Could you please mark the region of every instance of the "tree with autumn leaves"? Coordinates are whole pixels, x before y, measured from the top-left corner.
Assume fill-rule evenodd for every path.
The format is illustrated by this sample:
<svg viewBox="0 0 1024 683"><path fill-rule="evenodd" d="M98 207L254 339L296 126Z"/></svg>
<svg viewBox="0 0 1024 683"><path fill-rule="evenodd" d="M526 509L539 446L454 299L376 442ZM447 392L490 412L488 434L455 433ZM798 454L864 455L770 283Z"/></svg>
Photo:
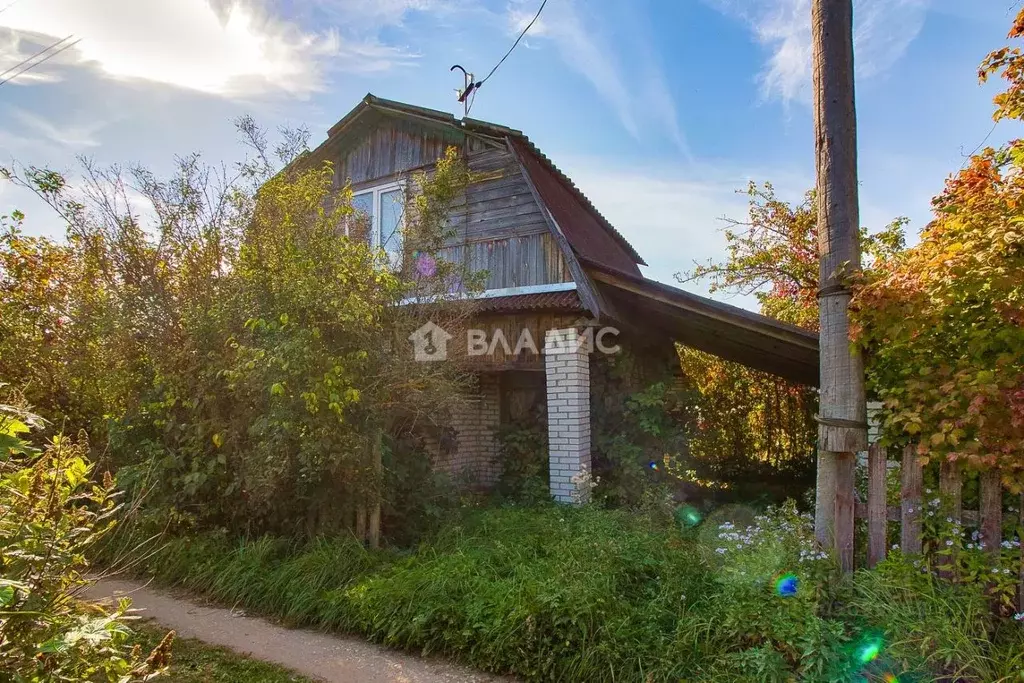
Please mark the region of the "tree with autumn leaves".
<svg viewBox="0 0 1024 683"><path fill-rule="evenodd" d="M933 201L934 219L921 233L919 244L905 249L903 235L906 219L898 219L877 234L861 230L862 271L848 274L856 294L853 304L855 340L865 351L869 394L883 401L883 440L892 445L915 442L923 459L960 463L975 471L999 467L1004 483L1016 491L1024 486L1024 140L1015 140L1000 148L988 148L974 155ZM779 199L770 184L749 185L750 211L748 221L728 221L726 261L701 264L682 279L709 278L712 288L756 295L763 314L813 330L817 325L817 229L812 191L796 206ZM1024 120L1024 55L1019 47L1004 47L987 56L979 71L981 81L1000 76L1008 85L995 99L995 120ZM734 384L733 393L749 396L751 388L720 368L711 368L712 376ZM1009 34L1011 40L1024 39L1024 9ZM684 358L684 371L709 372L706 363L696 364ZM729 386L715 386L719 403L728 403ZM761 391L776 379L757 377Z"/></svg>
<svg viewBox="0 0 1024 683"><path fill-rule="evenodd" d="M889 442L915 440L922 458L961 463L974 470L998 468L1006 485L1018 491L1024 484L1024 140L1014 140L999 148L988 148L975 155L947 181L944 191L933 200L934 220L923 230L919 245L881 261L865 274L855 301L860 340L868 355L868 385L884 402L884 433ZM995 98L994 120L1024 120L1024 55L1019 47L1005 47L990 54L979 69L981 81L1001 76L1009 86ZM1008 38L1024 39L1024 9L1018 15Z"/></svg>
<svg viewBox="0 0 1024 683"><path fill-rule="evenodd" d="M680 352L683 373L698 396L696 430L691 439L690 452L698 464L705 464L704 479L723 475L736 480L738 470L747 469L762 481L774 471L795 485L810 483L816 436L817 393L813 388L794 384L770 374L753 370L699 351L682 348ZM818 331L818 231L814 191L808 192L796 205L779 198L771 183L750 183L746 191L750 205L746 220L726 219L727 259L722 262L711 261L697 265L689 273L676 275L682 281L706 279L712 292L726 291L755 296L762 314L813 331ZM868 265L902 251L904 219L898 219L877 234L861 230L862 260Z"/></svg>

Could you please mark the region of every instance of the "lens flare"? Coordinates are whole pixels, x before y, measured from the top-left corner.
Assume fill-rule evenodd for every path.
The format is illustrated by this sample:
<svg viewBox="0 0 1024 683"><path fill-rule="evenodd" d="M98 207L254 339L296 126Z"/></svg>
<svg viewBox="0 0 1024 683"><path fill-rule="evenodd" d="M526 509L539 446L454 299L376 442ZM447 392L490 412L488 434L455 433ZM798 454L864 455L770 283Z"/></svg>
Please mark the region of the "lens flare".
<svg viewBox="0 0 1024 683"><path fill-rule="evenodd" d="M797 576L793 574L787 574L782 576L776 581L775 586L776 593L781 597L791 597L796 595L799 584L799 580Z"/></svg>
<svg viewBox="0 0 1024 683"><path fill-rule="evenodd" d="M677 522L686 527L693 527L697 525L702 521L702 517L698 510L692 506L686 505L676 508L675 515Z"/></svg>
<svg viewBox="0 0 1024 683"><path fill-rule="evenodd" d="M648 466L650 470L657 471L659 470L659 466L658 465L655 461L651 461Z"/></svg>
<svg viewBox="0 0 1024 683"><path fill-rule="evenodd" d="M890 673L886 673L883 678L884 683L900 683L899 678L895 675Z"/></svg>
<svg viewBox="0 0 1024 683"><path fill-rule="evenodd" d="M862 664L867 664L877 659L883 648L883 644L880 638L874 637L861 644L856 651L857 660Z"/></svg>

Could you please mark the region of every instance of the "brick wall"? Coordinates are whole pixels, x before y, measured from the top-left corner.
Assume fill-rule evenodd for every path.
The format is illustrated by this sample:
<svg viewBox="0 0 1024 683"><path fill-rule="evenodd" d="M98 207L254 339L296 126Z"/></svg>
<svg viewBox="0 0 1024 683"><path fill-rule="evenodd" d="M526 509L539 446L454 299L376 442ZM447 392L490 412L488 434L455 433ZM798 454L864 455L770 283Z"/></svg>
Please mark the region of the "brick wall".
<svg viewBox="0 0 1024 683"><path fill-rule="evenodd" d="M590 364L588 352L576 344L578 333L574 327L561 330L548 330L545 340L545 367L547 390L550 491L558 502L586 502L590 495L589 478L591 470L590 436Z"/></svg>
<svg viewBox="0 0 1024 683"><path fill-rule="evenodd" d="M451 453L439 453L435 460L435 468L439 471L448 473L456 480L475 486L490 487L496 482L500 473L496 435L500 422L500 386L498 374L480 374L476 388L467 395L466 400L452 416L450 427L455 431L455 447Z"/></svg>

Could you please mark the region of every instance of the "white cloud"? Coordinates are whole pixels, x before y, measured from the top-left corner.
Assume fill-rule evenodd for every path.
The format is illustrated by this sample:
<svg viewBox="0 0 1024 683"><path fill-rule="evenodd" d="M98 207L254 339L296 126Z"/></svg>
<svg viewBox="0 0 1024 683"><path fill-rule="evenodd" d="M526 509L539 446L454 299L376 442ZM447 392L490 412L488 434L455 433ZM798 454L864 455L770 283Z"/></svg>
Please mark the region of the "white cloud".
<svg viewBox="0 0 1024 683"><path fill-rule="evenodd" d="M724 219L745 220L748 216L748 198L745 191L749 182L771 181L779 198L794 204L801 202L806 191L814 186L813 168L774 167L725 161L679 165L624 165L615 161L554 153L559 165L648 263L645 276L707 297L707 282L690 282L680 285L673 275L691 270L695 262L722 261L727 257ZM920 176L934 166L918 160L889 157L879 159L872 157L865 160L879 177L904 179L898 183L873 183L862 189L860 201L861 224L873 232L881 229L895 218L904 214L912 218L910 241L927 219L932 181ZM721 292L709 296L755 311L759 305L754 297Z"/></svg>
<svg viewBox="0 0 1024 683"><path fill-rule="evenodd" d="M725 14L741 20L749 26L757 41L772 51L760 78L764 95L787 101L811 102L811 0L704 0L709 4ZM854 0L855 62L858 78L868 78L886 71L902 56L922 28L931 0Z"/></svg>
<svg viewBox="0 0 1024 683"><path fill-rule="evenodd" d="M642 32L638 27L635 6L622 2L609 8L610 17L586 10L580 0L560 0L547 3L544 13L527 34L537 42L549 40L555 44L564 62L587 79L600 95L614 110L623 127L635 138L640 139L642 128L651 123L683 151L688 154L685 138L679 125L676 107L663 74ZM505 16L510 34L518 35L536 14L536 0L513 0ZM630 58L628 67L622 61Z"/></svg>
<svg viewBox="0 0 1024 683"><path fill-rule="evenodd" d="M647 277L707 296L707 282L689 282L681 286L673 275L692 269L695 262L720 261L726 257L725 223L721 218L746 219L749 204L744 191L749 181L772 180L780 197L797 202L812 183L814 179L794 170L745 168L728 163L654 166L628 166L592 158L556 155L559 165L604 215L636 249L648 264ZM721 292L713 297L753 310L757 309L756 298Z"/></svg>
<svg viewBox="0 0 1024 683"><path fill-rule="evenodd" d="M369 27L385 25L400 25L407 14L412 11L427 12L441 12L454 8L457 0L314 0L321 9L344 18L348 23Z"/></svg>
<svg viewBox="0 0 1024 683"><path fill-rule="evenodd" d="M102 122L94 122L86 124L55 124L37 115L21 109L11 108L14 117L34 136L72 150L81 150L85 148L97 147L100 143L96 135L106 124Z"/></svg>
<svg viewBox="0 0 1024 683"><path fill-rule="evenodd" d="M9 30L7 44L3 49L3 69L14 63L13 46L30 38L37 43L53 42L51 37L76 36L82 40L73 50L76 63L90 65L111 79L141 79L223 96L244 96L276 91L301 96L323 89L328 69L365 72L379 71L407 63L412 59L404 50L379 43L374 36L348 39L333 31L310 31L265 10L257 0L219 2L215 5L205 0L92 0L22 0L0 15L0 26ZM56 78L53 68L34 70L32 78Z"/></svg>

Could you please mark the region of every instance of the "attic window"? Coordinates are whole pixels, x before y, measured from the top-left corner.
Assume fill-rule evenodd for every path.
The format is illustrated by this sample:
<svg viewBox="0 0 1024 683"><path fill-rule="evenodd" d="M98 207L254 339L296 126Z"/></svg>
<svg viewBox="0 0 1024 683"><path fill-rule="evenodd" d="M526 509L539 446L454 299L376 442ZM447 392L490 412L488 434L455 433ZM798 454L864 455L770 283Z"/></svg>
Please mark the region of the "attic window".
<svg viewBox="0 0 1024 683"><path fill-rule="evenodd" d="M355 230L350 223L346 231L350 237L357 238L364 235L371 246L383 249L394 267L400 267L402 260L402 227L405 204L405 189L400 183L392 183L353 193L352 206L356 213Z"/></svg>

